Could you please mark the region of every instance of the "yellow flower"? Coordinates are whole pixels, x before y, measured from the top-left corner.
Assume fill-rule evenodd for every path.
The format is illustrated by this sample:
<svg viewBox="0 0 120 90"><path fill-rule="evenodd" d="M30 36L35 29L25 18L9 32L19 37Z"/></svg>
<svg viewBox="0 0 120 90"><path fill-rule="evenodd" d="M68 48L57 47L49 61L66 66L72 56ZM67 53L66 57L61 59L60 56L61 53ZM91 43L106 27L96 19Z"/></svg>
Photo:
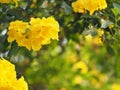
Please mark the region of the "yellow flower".
<svg viewBox="0 0 120 90"><path fill-rule="evenodd" d="M89 43L91 43L93 38L90 34L85 36L85 40Z"/></svg>
<svg viewBox="0 0 120 90"><path fill-rule="evenodd" d="M75 71L80 69L80 70L82 74L86 74L88 72L88 68L86 64L87 63L82 62L84 61L80 61L76 63L73 65L73 70Z"/></svg>
<svg viewBox="0 0 120 90"><path fill-rule="evenodd" d="M91 75L96 76L100 74L100 73L95 67L94 69L90 71L90 73Z"/></svg>
<svg viewBox="0 0 120 90"><path fill-rule="evenodd" d="M0 90L28 90L28 87L26 82L25 82L23 77L22 77L18 79L16 79L16 75L15 66L11 63L4 59L0 59L0 76L1 74L0 81Z"/></svg>
<svg viewBox="0 0 120 90"><path fill-rule="evenodd" d="M93 44L99 45L103 45L102 37L98 36L97 36L93 38Z"/></svg>
<svg viewBox="0 0 120 90"><path fill-rule="evenodd" d="M120 84L114 83L111 88L111 90L120 90Z"/></svg>
<svg viewBox="0 0 120 90"><path fill-rule="evenodd" d="M8 30L9 30L8 35L9 35L8 40L10 42L14 41L16 38L17 43L19 41L20 37L24 36L25 39L26 28L27 29L29 27L27 22L19 21L18 20L14 22L11 22L9 27Z"/></svg>
<svg viewBox="0 0 120 90"><path fill-rule="evenodd" d="M11 2L11 0L0 0L0 3L7 3L7 4ZM14 2L16 7L18 7L18 0L13 0L13 2Z"/></svg>
<svg viewBox="0 0 120 90"><path fill-rule="evenodd" d="M11 0L0 0L0 3L10 3Z"/></svg>
<svg viewBox="0 0 120 90"><path fill-rule="evenodd" d="M107 82L108 81L108 77L107 74L99 74L98 77L100 82L103 83Z"/></svg>
<svg viewBox="0 0 120 90"><path fill-rule="evenodd" d="M38 18L32 18L31 17L30 22L25 22L17 20L18 21L11 22L9 27L8 30L9 30L7 34L8 34L8 42L12 42L12 41L16 40L16 41L18 45L19 46L23 46L27 48L29 50L33 49L34 50L36 51L40 49L42 46L43 45L49 44L51 41L51 39L56 40L58 40L59 25L57 21L52 17L45 18L43 17L42 19Z"/></svg>
<svg viewBox="0 0 120 90"><path fill-rule="evenodd" d="M101 87L102 85L97 79L93 78L91 80L91 84L95 87L93 88L97 88L97 89Z"/></svg>
<svg viewBox="0 0 120 90"><path fill-rule="evenodd" d="M104 33L103 29L98 29L97 32L99 36L102 36Z"/></svg>
<svg viewBox="0 0 120 90"><path fill-rule="evenodd" d="M87 35L86 37L85 35L85 39L87 43L88 44L92 44L99 45L103 45L102 37L98 36L92 37L91 35Z"/></svg>
<svg viewBox="0 0 120 90"><path fill-rule="evenodd" d="M84 3L85 5L85 0L84 1L78 0L77 1L72 3L73 10L76 12L81 13L85 13L85 8Z"/></svg>
<svg viewBox="0 0 120 90"><path fill-rule="evenodd" d="M15 4L16 7L18 7L18 1L20 0L13 0Z"/></svg>
<svg viewBox="0 0 120 90"><path fill-rule="evenodd" d="M33 0L32 5L31 3L30 8L34 8L37 2L37 0Z"/></svg>
<svg viewBox="0 0 120 90"><path fill-rule="evenodd" d="M99 45L103 45L103 40L102 39L104 32L104 30L102 29L98 29L97 31L97 35L95 36L91 36L90 34L85 36L85 39L87 43L92 44Z"/></svg>
<svg viewBox="0 0 120 90"><path fill-rule="evenodd" d="M107 6L106 0L78 0L74 2L73 1L72 6L74 11L80 13L85 13L87 9L90 13L91 16L96 10L101 10L106 8Z"/></svg>
<svg viewBox="0 0 120 90"><path fill-rule="evenodd" d="M81 84L83 82L83 78L79 75L75 76L75 78L73 80L73 84Z"/></svg>
<svg viewBox="0 0 120 90"><path fill-rule="evenodd" d="M63 87L61 88L59 89L61 90L68 90L64 87Z"/></svg>

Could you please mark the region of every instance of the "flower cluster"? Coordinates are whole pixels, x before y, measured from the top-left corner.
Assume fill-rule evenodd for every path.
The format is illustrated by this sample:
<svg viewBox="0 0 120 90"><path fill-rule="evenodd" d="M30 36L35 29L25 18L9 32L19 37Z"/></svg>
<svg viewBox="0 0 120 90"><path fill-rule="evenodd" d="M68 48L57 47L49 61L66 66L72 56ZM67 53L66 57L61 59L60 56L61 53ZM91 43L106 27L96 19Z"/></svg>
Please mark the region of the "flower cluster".
<svg viewBox="0 0 120 90"><path fill-rule="evenodd" d="M42 19L38 18L32 18L31 17L30 22L25 22L17 20L18 21L11 22L9 27L8 30L9 30L7 34L8 34L8 42L12 42L12 41L16 40L16 41L19 46L23 46L27 48L29 50L33 49L34 50L36 51L40 49L42 45L45 45L50 43L51 39L56 40L54 39L58 40L59 25L57 21L52 17L45 18L43 17Z"/></svg>
<svg viewBox="0 0 120 90"><path fill-rule="evenodd" d="M12 1L10 0L0 0L0 3L10 3ZM14 4L15 2L16 8L18 5L18 0L13 0Z"/></svg>
<svg viewBox="0 0 120 90"><path fill-rule="evenodd" d="M28 90L28 87L26 82L25 82L23 77L22 77L18 79L16 79L16 75L15 66L6 60L4 59L0 59L0 76L1 74L0 79L0 90Z"/></svg>
<svg viewBox="0 0 120 90"><path fill-rule="evenodd" d="M106 8L107 6L106 0L78 0L74 2L73 1L72 6L74 11L80 13L85 13L87 9L90 13L91 16L96 10L101 10Z"/></svg>

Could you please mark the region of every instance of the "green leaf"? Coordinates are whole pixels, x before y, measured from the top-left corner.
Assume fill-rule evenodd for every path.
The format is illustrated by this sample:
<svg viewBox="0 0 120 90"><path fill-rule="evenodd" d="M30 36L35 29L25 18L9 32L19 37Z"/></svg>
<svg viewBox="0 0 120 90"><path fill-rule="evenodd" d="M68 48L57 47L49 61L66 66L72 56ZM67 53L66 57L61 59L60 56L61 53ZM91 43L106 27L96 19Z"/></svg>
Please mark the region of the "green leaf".
<svg viewBox="0 0 120 90"><path fill-rule="evenodd" d="M6 34L4 35L0 35L0 51L2 52L6 51L9 44L7 41L7 37Z"/></svg>
<svg viewBox="0 0 120 90"><path fill-rule="evenodd" d="M115 53L113 49L109 44L107 47L107 51L110 55L114 56L112 55L115 55Z"/></svg>
<svg viewBox="0 0 120 90"><path fill-rule="evenodd" d="M119 9L117 8L113 8L111 9L113 13L115 16L115 17L118 16L119 12Z"/></svg>
<svg viewBox="0 0 120 90"><path fill-rule="evenodd" d="M8 57L10 58L17 53L17 52L19 48L16 42L13 42L11 46L11 49L9 50Z"/></svg>
<svg viewBox="0 0 120 90"><path fill-rule="evenodd" d="M120 4L114 3L113 2L113 7L114 7L112 11L116 17L119 13L120 15Z"/></svg>
<svg viewBox="0 0 120 90"><path fill-rule="evenodd" d="M120 8L120 5L116 3L113 3L113 7L116 8Z"/></svg>
<svg viewBox="0 0 120 90"><path fill-rule="evenodd" d="M66 13L66 15L69 15L71 11L71 7L65 2L63 0L62 7L65 11Z"/></svg>
<svg viewBox="0 0 120 90"><path fill-rule="evenodd" d="M120 17L118 17L117 20L118 22L120 19Z"/></svg>

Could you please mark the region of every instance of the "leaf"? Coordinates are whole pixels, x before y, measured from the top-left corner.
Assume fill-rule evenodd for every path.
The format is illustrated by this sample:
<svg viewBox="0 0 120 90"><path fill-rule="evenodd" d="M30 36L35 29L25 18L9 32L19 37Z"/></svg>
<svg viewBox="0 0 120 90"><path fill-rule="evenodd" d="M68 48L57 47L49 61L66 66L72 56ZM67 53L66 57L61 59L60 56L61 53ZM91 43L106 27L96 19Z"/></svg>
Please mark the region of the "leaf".
<svg viewBox="0 0 120 90"><path fill-rule="evenodd" d="M120 19L120 17L118 17L117 20L118 22Z"/></svg>
<svg viewBox="0 0 120 90"><path fill-rule="evenodd" d="M13 42L11 46L11 49L9 50L8 57L10 58L17 53L17 52L19 48L16 42Z"/></svg>
<svg viewBox="0 0 120 90"><path fill-rule="evenodd" d="M71 11L71 7L65 2L63 0L62 6L61 6L65 11L67 16L68 15L69 15Z"/></svg>
<svg viewBox="0 0 120 90"><path fill-rule="evenodd" d="M115 16L115 17L118 16L119 12L119 9L117 8L113 8L111 9L113 13Z"/></svg>
<svg viewBox="0 0 120 90"><path fill-rule="evenodd" d="M6 34L4 35L0 35L0 51L2 52L6 51L7 46L8 48L9 43L7 41L7 35Z"/></svg>
<svg viewBox="0 0 120 90"><path fill-rule="evenodd" d="M120 5L116 3L113 3L113 7L116 8L120 8Z"/></svg>
<svg viewBox="0 0 120 90"><path fill-rule="evenodd" d="M110 55L114 56L112 55L115 55L115 53L113 49L109 44L107 47L107 51Z"/></svg>
<svg viewBox="0 0 120 90"><path fill-rule="evenodd" d="M114 3L113 4L114 10L112 11L114 14L114 15L118 13L119 15L120 13L120 4Z"/></svg>

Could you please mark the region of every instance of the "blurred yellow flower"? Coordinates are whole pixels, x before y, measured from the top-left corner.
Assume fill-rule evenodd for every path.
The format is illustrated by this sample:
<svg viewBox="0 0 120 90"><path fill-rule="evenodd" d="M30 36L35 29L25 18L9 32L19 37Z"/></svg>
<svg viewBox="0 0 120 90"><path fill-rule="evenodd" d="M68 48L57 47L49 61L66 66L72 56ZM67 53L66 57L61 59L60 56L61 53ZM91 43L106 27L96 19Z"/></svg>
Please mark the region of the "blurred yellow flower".
<svg viewBox="0 0 120 90"><path fill-rule="evenodd" d="M93 67L89 74L93 77L90 79L91 84L96 88L101 88L108 80L108 75L103 73L99 73L101 72L98 70L94 67Z"/></svg>
<svg viewBox="0 0 120 90"><path fill-rule="evenodd" d="M33 0L31 6L30 4L30 8L34 8L36 6L37 0Z"/></svg>
<svg viewBox="0 0 120 90"><path fill-rule="evenodd" d="M12 1L10 0L0 0L0 3L10 3ZM13 0L13 2L14 2L16 7L18 7L18 0Z"/></svg>
<svg viewBox="0 0 120 90"><path fill-rule="evenodd" d="M0 81L0 90L28 90L28 87L26 82L25 82L23 77L22 77L18 79L16 79L16 75L15 66L6 60L4 59L0 59L0 76L1 74Z"/></svg>
<svg viewBox="0 0 120 90"><path fill-rule="evenodd" d="M15 4L16 7L18 7L18 1L20 0L13 0Z"/></svg>
<svg viewBox="0 0 120 90"><path fill-rule="evenodd" d="M84 37L86 38L85 39L87 43L88 44L92 44L99 45L103 45L102 37L98 36L92 37L94 36L88 35Z"/></svg>
<svg viewBox="0 0 120 90"><path fill-rule="evenodd" d="M99 75L100 72L95 68L91 70L90 73L91 75L95 76Z"/></svg>
<svg viewBox="0 0 120 90"><path fill-rule="evenodd" d="M101 37L99 36L97 36L93 38L93 44L99 45L103 45L103 42Z"/></svg>
<svg viewBox="0 0 120 90"><path fill-rule="evenodd" d="M56 40L54 39L58 40L59 25L57 21L52 17L45 18L43 17L42 19L38 18L32 18L31 17L30 22L26 22L20 21L18 20L10 23L8 30L9 30L7 34L8 34L8 42L12 42L12 41L16 40L16 41L18 45L19 46L23 46L27 48L29 50L33 49L34 50L36 51L40 49L42 45L45 45L50 43L51 39Z"/></svg>
<svg viewBox="0 0 120 90"><path fill-rule="evenodd" d="M100 28L97 30L97 32L98 36L102 36L104 34L104 30Z"/></svg>
<svg viewBox="0 0 120 90"><path fill-rule="evenodd" d="M91 80L91 84L95 87L93 88L97 88L97 89L101 87L103 85L99 82L100 81L94 78L92 78Z"/></svg>
<svg viewBox="0 0 120 90"><path fill-rule="evenodd" d="M111 24L108 26L110 30L114 27L114 24Z"/></svg>
<svg viewBox="0 0 120 90"><path fill-rule="evenodd" d="M115 83L111 86L111 90L120 90L120 84Z"/></svg>
<svg viewBox="0 0 120 90"><path fill-rule="evenodd" d="M107 82L108 81L108 77L107 74L99 74L98 77L100 82L103 83Z"/></svg>
<svg viewBox="0 0 120 90"><path fill-rule="evenodd" d="M61 90L68 90L64 87L63 87L61 88L59 89Z"/></svg>
<svg viewBox="0 0 120 90"><path fill-rule="evenodd" d="M104 32L104 30L102 29L98 29L97 31L97 35L96 36L92 36L91 34L86 35L85 38L86 42L89 44L102 45L103 45L103 40L102 39Z"/></svg>
<svg viewBox="0 0 120 90"><path fill-rule="evenodd" d="M81 61L78 62L73 65L73 70L75 71L80 69L80 71L82 74L86 74L88 72L88 68L85 62Z"/></svg>
<svg viewBox="0 0 120 90"><path fill-rule="evenodd" d="M85 13L87 9L90 13L91 16L96 10L101 10L106 8L107 6L106 0L78 0L74 2L73 1L72 6L74 11L80 13Z"/></svg>
<svg viewBox="0 0 120 90"><path fill-rule="evenodd" d="M93 38L90 34L85 36L85 40L89 43L91 43Z"/></svg>
<svg viewBox="0 0 120 90"><path fill-rule="evenodd" d="M76 75L78 76L75 76L73 80L73 84L81 84L83 80L83 79L80 75Z"/></svg>
<svg viewBox="0 0 120 90"><path fill-rule="evenodd" d="M0 3L10 3L11 0L0 0Z"/></svg>
<svg viewBox="0 0 120 90"><path fill-rule="evenodd" d="M78 59L78 57L75 52L68 50L68 51L65 55L65 60L72 63L76 63Z"/></svg>

